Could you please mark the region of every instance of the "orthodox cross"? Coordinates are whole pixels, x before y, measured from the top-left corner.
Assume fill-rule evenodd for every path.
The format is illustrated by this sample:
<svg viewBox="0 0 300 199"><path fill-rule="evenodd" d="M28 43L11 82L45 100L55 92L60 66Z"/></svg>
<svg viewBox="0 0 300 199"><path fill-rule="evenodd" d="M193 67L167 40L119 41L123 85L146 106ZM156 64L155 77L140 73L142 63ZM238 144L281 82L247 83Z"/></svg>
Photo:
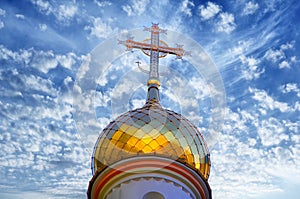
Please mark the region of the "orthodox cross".
<svg viewBox="0 0 300 199"><path fill-rule="evenodd" d="M159 39L159 33L166 33L166 30L160 29L157 24L153 23L151 27L149 28L145 27L144 30L146 31L150 31L151 33L151 37L150 39L146 39L142 42L138 42L133 40L133 37L128 38L126 41L119 41L119 43L124 44L127 48L127 50L132 50L130 49L136 48L142 50L146 55L150 56L150 67L148 83L146 84L155 84L160 85L159 80L159 71L158 67L159 63L159 58L165 57L167 54L171 54L176 55L176 58L182 58L182 57L185 53L185 52L182 47L183 46L178 44L176 48L168 47L168 45L163 41ZM140 63L139 61L138 64Z"/></svg>

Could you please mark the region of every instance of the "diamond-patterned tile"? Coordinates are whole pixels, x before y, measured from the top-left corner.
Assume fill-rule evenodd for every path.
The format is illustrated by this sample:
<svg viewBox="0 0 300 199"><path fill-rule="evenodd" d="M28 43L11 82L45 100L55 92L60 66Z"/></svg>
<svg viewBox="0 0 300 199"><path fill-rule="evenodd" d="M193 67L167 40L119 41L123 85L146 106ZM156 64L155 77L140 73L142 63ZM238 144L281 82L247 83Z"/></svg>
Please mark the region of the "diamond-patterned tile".
<svg viewBox="0 0 300 199"><path fill-rule="evenodd" d="M203 138L196 127L181 115L172 111L163 109L158 106L154 108L149 106L143 108L134 110L126 113L120 116L114 121L108 124L101 134L94 152L95 159L94 163L95 169L104 167L122 159L145 154L151 154L166 157L187 164L202 174L207 180L209 173L209 153Z"/></svg>

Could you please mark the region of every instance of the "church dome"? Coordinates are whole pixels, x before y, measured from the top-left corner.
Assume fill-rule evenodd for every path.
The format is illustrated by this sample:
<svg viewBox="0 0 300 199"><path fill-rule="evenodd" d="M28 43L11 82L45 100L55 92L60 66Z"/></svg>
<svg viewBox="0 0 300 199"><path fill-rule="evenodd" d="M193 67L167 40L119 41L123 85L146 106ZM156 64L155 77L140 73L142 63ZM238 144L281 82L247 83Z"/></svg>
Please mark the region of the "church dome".
<svg viewBox="0 0 300 199"><path fill-rule="evenodd" d="M183 163L201 175L206 180L208 179L210 170L210 161L209 152L203 137L197 128L188 120L180 114L173 111L162 108L157 99L159 96L155 96L157 92L155 88L152 88L153 92L151 94L151 86L148 92L148 102L141 108L129 111L118 117L104 128L97 141L94 150L92 165L93 172L100 171L109 166L123 159L140 156L156 156L168 158L175 161Z"/></svg>

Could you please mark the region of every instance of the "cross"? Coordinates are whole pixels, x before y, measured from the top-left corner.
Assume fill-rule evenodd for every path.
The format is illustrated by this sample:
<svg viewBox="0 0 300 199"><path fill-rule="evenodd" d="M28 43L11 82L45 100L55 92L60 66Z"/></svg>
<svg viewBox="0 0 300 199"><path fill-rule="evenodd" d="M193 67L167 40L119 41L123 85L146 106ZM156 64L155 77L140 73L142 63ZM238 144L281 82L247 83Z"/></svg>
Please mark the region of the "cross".
<svg viewBox="0 0 300 199"><path fill-rule="evenodd" d="M163 41L159 39L159 33L166 33L166 30L160 29L157 24L153 23L151 27L149 28L145 27L144 30L146 31L150 31L151 33L151 37L150 39L146 39L142 42L138 42L133 40L133 37L128 38L126 41L119 41L119 43L124 44L127 48L129 50L136 48L142 50L146 55L150 56L150 67L148 83L146 84L155 84L160 85L159 80L159 72L158 68L159 62L159 58L165 57L167 54L171 54L176 55L176 58L182 58L182 57L185 53L185 52L182 47L183 46L178 44L176 48L168 47L168 45Z"/></svg>

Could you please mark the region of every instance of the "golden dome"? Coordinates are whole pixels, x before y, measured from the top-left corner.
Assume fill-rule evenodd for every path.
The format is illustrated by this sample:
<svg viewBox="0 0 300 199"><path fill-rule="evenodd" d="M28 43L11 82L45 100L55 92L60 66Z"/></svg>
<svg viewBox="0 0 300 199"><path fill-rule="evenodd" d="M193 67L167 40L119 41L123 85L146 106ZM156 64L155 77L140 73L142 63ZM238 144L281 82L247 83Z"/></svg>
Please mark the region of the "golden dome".
<svg viewBox="0 0 300 199"><path fill-rule="evenodd" d="M123 159L139 156L161 156L183 163L199 173L206 181L208 179L210 170L210 159L208 149L204 140L201 134L195 126L191 122L181 115L173 111L162 108L156 99L152 100L148 100L144 107L130 111L120 116L108 124L104 129L100 135L95 146L92 163L93 171L101 170ZM147 95L151 94L151 90Z"/></svg>

